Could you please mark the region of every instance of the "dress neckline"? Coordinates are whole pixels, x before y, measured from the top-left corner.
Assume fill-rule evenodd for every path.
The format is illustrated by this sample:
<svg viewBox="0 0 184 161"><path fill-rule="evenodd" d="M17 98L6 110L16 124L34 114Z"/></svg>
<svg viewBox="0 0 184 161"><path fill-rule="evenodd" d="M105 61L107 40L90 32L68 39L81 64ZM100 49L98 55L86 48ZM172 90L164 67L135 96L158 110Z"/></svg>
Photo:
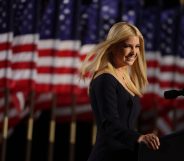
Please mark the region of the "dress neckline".
<svg viewBox="0 0 184 161"><path fill-rule="evenodd" d="M112 76L116 81L117 83L118 81L118 83L130 96L134 98L136 95L132 95L123 85L117 78L115 78L117 77L112 74L108 72L103 72L105 73L102 73L97 76L92 80L94 80L100 76L102 76L104 74L108 74Z"/></svg>

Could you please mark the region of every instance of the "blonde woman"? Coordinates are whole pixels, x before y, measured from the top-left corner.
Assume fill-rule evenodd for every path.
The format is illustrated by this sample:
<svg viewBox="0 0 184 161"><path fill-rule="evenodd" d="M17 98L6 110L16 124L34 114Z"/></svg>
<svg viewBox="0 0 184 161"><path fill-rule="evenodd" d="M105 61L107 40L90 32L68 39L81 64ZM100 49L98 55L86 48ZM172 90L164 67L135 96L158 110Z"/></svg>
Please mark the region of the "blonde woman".
<svg viewBox="0 0 184 161"><path fill-rule="evenodd" d="M84 77L86 73L92 73L89 89L89 94L93 111L94 113L97 124L97 133L95 145L89 157L88 161L124 161L126 157L130 161L137 161L137 148L140 142L144 142L148 147L154 150L158 149L160 144L159 139L153 132L145 135L141 134L135 130L135 125L140 109L139 97L141 97L143 89L147 85L146 64L144 52L144 38L136 26L123 22L119 22L112 26L105 41L97 45L95 49L90 53L87 56L81 68L81 76Z"/></svg>

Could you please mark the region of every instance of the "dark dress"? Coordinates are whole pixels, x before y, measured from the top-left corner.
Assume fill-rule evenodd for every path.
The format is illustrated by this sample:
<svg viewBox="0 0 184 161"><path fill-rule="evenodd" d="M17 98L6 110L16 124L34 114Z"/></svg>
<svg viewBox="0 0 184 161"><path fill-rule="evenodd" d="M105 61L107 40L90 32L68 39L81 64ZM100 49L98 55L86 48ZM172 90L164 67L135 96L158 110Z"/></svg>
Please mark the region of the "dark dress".
<svg viewBox="0 0 184 161"><path fill-rule="evenodd" d="M114 76L108 73L103 73L91 81L90 88L90 98L92 107L95 117L97 125L97 131L96 142L88 159L88 161L137 161L137 151L138 145L137 140L140 135L135 129L135 125L140 109L139 97L131 95Z"/></svg>

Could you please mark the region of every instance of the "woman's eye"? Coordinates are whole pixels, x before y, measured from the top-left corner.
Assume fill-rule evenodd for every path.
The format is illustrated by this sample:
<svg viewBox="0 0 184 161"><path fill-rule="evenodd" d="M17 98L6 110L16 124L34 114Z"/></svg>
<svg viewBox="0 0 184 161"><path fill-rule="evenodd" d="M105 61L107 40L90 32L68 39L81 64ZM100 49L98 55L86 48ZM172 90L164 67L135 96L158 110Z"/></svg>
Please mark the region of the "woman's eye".
<svg viewBox="0 0 184 161"><path fill-rule="evenodd" d="M126 48L130 47L130 45L125 45L122 47Z"/></svg>

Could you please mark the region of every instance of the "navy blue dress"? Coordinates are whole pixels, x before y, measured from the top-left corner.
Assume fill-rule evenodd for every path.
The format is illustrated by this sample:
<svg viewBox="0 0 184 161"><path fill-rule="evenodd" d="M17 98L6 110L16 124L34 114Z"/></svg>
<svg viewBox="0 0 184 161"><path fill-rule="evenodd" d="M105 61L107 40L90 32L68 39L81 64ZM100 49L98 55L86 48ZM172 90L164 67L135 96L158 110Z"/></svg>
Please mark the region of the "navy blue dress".
<svg viewBox="0 0 184 161"><path fill-rule="evenodd" d="M97 125L97 131L96 142L88 159L88 161L137 161L137 151L138 145L137 140L140 135L135 129L135 125L140 109L139 97L131 95L114 76L108 73L103 73L91 81L89 92L90 92L90 96L91 104L95 117Z"/></svg>

